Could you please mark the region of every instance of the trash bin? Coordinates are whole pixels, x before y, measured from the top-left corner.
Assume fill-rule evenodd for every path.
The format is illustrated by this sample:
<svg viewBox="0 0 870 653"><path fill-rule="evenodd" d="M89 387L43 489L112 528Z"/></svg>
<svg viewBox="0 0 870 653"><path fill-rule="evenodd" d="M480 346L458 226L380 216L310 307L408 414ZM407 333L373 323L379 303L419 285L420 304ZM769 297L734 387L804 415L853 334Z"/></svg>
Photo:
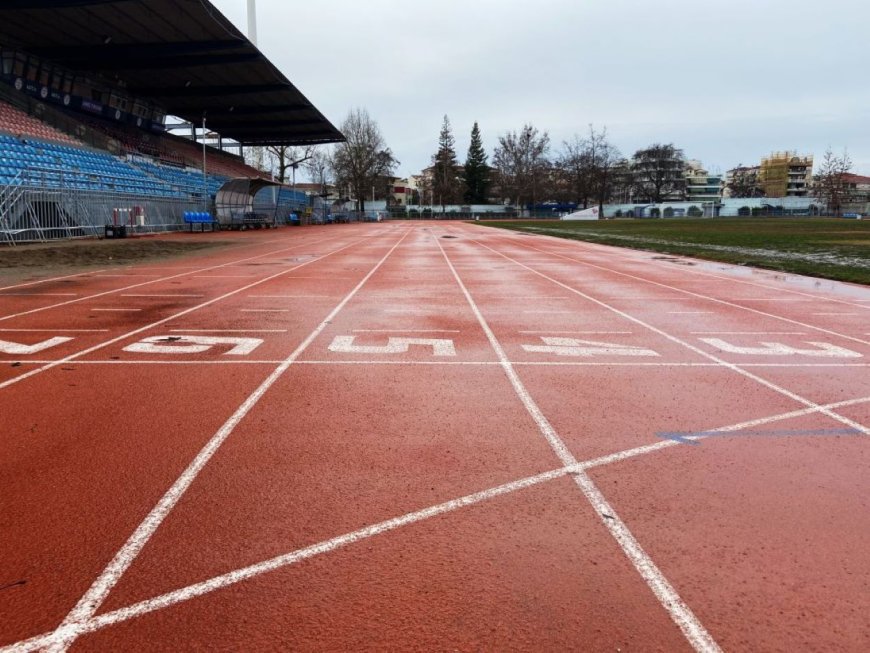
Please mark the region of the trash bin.
<svg viewBox="0 0 870 653"><path fill-rule="evenodd" d="M105 227L105 238L125 238L127 234L126 231L126 225L119 225L107 224Z"/></svg>

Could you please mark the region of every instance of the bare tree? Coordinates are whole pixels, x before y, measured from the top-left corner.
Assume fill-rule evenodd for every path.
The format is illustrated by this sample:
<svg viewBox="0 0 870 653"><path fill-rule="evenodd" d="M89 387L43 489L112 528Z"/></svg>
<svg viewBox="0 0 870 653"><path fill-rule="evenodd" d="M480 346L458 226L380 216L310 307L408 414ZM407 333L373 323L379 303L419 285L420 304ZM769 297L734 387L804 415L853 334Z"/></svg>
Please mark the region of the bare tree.
<svg viewBox="0 0 870 653"><path fill-rule="evenodd" d="M732 197L739 198L751 198L763 196L763 191L758 182L758 174L757 169L747 168L740 164L729 172L727 187Z"/></svg>
<svg viewBox="0 0 870 653"><path fill-rule="evenodd" d="M341 187L350 186L356 198L358 209L363 211L366 196L371 189L380 185L384 178L389 177L398 162L386 144L378 126L365 109L352 109L340 128L346 140L336 146L330 163L337 184Z"/></svg>
<svg viewBox="0 0 870 653"><path fill-rule="evenodd" d="M654 203L658 203L672 199L682 199L685 189L685 180L683 173L685 162L683 152L672 144L654 144L644 149L638 150L635 154L632 163L632 171L636 187L644 200Z"/></svg>
<svg viewBox="0 0 870 653"><path fill-rule="evenodd" d="M321 187L321 192L325 192L326 188L331 183L331 154L328 146L320 146L312 149L309 159L304 163L304 167L311 181Z"/></svg>
<svg viewBox="0 0 870 653"><path fill-rule="evenodd" d="M587 149L587 140L576 134L572 141L564 141L560 152L554 164L561 183L566 191L568 198L584 208L588 208L589 199L592 193L592 178Z"/></svg>
<svg viewBox="0 0 870 653"><path fill-rule="evenodd" d="M588 138L585 147L585 158L589 173L590 194L597 200L599 211L599 216L603 218L605 202L609 201L617 171L624 163L620 151L608 140L606 128L596 131L593 125L590 125Z"/></svg>
<svg viewBox="0 0 870 653"><path fill-rule="evenodd" d="M519 207L530 202L534 203L538 198L538 194L542 189L549 166L547 158L549 147L549 137L546 132L540 133L532 125L526 124L519 133L511 132L499 137L499 143L494 152L493 163L497 172L502 192Z"/></svg>
<svg viewBox="0 0 870 653"><path fill-rule="evenodd" d="M277 181L284 183L288 181L288 173L294 168L298 168L299 163L309 159L313 150L312 146L302 147L283 145L273 145L264 147L267 159L267 163L271 169Z"/></svg>
<svg viewBox="0 0 870 653"><path fill-rule="evenodd" d="M836 216L840 216L843 211L843 207L849 198L849 189L847 177L852 168L852 162L846 150L839 156L835 155L830 147L826 151L821 167L815 181L818 197L825 202L829 211Z"/></svg>

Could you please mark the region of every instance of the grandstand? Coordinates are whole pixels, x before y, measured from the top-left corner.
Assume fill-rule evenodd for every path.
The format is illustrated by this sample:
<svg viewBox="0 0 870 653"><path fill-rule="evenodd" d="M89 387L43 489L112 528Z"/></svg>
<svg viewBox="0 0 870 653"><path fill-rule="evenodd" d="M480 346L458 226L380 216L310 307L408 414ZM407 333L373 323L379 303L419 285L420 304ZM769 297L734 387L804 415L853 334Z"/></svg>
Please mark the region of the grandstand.
<svg viewBox="0 0 870 653"><path fill-rule="evenodd" d="M216 193L232 178L269 178L266 174L245 164L241 157L196 141L197 129L188 139L166 132L165 117L171 114L203 127L199 137L206 138L205 120L210 131L243 145L335 143L343 137L327 120L211 3L174 0L103 2L17 0L0 7L0 243L102 234L105 225L122 221L135 231L181 229L185 211L213 211ZM269 194L289 210L307 202L303 194L284 189ZM169 23L164 16L183 17Z"/></svg>

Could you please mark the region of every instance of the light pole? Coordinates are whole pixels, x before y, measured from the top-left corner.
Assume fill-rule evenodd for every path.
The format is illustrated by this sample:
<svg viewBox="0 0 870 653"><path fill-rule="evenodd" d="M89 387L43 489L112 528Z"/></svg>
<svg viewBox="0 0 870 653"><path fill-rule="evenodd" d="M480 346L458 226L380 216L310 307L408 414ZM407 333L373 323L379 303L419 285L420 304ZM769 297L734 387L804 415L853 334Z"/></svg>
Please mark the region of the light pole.
<svg viewBox="0 0 870 653"><path fill-rule="evenodd" d="M257 35L256 12L256 0L247 0L248 33L249 39L254 46L257 46Z"/></svg>
<svg viewBox="0 0 870 653"><path fill-rule="evenodd" d="M295 176L296 170L299 164L311 158L311 154L295 161L292 161L289 165L292 170L291 176L292 176L291 188L292 198L292 202L295 204L297 200L295 193ZM325 221L325 215L324 218Z"/></svg>

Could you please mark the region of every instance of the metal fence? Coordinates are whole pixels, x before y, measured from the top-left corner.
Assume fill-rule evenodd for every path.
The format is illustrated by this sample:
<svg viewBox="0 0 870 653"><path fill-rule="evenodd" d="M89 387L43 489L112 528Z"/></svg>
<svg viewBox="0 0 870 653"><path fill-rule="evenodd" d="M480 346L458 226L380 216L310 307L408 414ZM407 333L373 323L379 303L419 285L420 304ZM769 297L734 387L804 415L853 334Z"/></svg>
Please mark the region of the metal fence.
<svg viewBox="0 0 870 653"><path fill-rule="evenodd" d="M156 181L152 190L146 185L142 192L111 190L105 188L123 188L130 180L103 175L99 177L99 189L82 187L82 180L73 172L54 169L31 168L21 171L9 184L0 187L0 242L10 244L74 238L103 236L107 226L125 226L127 233L150 233L184 229L183 215L187 211L211 211L210 200L202 197L201 189L180 189L171 197L157 195L163 187Z"/></svg>

